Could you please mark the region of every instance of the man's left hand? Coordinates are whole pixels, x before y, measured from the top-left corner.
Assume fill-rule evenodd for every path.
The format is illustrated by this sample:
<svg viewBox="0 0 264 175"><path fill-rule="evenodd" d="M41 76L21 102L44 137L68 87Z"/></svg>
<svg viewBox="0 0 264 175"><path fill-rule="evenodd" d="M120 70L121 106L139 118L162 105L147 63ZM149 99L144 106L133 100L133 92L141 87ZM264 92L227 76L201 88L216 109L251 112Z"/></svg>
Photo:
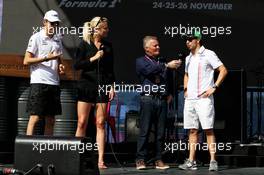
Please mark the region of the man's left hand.
<svg viewBox="0 0 264 175"><path fill-rule="evenodd" d="M211 96L216 90L216 88L212 88L208 89L203 95L202 93L202 98L206 98Z"/></svg>
<svg viewBox="0 0 264 175"><path fill-rule="evenodd" d="M59 74L62 74L60 75L65 74L65 66L63 64L59 64Z"/></svg>

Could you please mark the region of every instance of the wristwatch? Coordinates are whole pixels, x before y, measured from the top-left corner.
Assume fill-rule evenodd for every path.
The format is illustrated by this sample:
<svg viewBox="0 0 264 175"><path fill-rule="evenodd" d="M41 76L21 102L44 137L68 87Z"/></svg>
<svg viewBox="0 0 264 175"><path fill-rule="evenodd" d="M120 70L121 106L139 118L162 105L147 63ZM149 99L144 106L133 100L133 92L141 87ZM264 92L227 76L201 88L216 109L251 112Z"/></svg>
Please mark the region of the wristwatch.
<svg viewBox="0 0 264 175"><path fill-rule="evenodd" d="M219 87L215 84L211 87L217 89Z"/></svg>

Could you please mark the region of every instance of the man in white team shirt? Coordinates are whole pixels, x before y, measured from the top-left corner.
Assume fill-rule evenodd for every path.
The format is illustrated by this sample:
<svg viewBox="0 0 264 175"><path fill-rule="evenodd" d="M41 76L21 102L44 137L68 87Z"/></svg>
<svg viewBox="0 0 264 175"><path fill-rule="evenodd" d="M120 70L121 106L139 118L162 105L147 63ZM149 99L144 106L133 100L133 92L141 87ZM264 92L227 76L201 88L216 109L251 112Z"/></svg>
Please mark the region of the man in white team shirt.
<svg viewBox="0 0 264 175"><path fill-rule="evenodd" d="M215 159L215 154L216 150L215 139L214 131L213 131L215 111L214 110L214 102L213 95L217 89L223 81L227 74L227 70L223 64L214 52L205 48L202 44L200 32L194 30L191 34L185 35L186 43L187 47L190 51L190 53L186 58L185 66L184 85L184 94L185 98L184 111L184 128L189 130L189 143L190 149L189 158L185 162L185 163L179 166L180 169L189 170L196 170L197 168L195 158L195 154L198 137L199 122L200 122L202 129L206 132L207 142L210 154L210 164L209 171L218 171L218 165ZM219 72L216 82L214 82L214 70Z"/></svg>
<svg viewBox="0 0 264 175"><path fill-rule="evenodd" d="M37 33L33 34L30 39L28 45L25 55L24 60L24 65L30 65L30 91L29 98L27 106L27 111L30 113L30 117L28 125L26 135L34 135L34 129L40 118L41 117L45 118L45 126L44 135L52 135L55 119L54 120L55 115L61 114L60 90L59 85L60 82L59 75L64 73L64 67L61 62L62 52L62 48L61 37L56 34L56 29L58 26L60 21L57 11L51 10L47 12L46 11L43 21L44 26L42 30Z"/></svg>

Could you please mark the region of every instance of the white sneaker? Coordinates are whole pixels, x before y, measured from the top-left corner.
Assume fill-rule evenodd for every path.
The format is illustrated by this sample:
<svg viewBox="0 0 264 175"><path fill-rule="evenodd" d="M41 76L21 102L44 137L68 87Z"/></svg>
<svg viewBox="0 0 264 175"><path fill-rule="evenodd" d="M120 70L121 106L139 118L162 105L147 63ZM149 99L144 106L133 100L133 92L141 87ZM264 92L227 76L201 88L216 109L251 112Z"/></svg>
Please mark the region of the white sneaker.
<svg viewBox="0 0 264 175"><path fill-rule="evenodd" d="M179 169L186 170L197 170L197 166L196 161L191 161L188 159L186 159L184 163L184 164L179 165Z"/></svg>
<svg viewBox="0 0 264 175"><path fill-rule="evenodd" d="M218 171L218 165L217 161L213 160L211 161L210 162L209 171Z"/></svg>

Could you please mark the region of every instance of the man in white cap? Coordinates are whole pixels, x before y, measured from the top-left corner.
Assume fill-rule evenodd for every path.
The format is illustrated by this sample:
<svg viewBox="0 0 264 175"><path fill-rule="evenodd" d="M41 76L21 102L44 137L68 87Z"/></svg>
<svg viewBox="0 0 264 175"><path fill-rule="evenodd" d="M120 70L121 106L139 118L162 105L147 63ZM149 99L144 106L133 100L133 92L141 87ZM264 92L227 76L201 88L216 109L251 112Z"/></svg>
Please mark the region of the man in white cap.
<svg viewBox="0 0 264 175"><path fill-rule="evenodd" d="M34 129L40 118L45 118L45 126L44 135L52 135L55 119L54 120L55 115L61 114L60 89L59 85L60 83L59 74L64 74L64 67L61 62L62 52L62 48L61 37L56 34L56 30L59 24L60 20L57 12L53 10L49 10L45 15L43 21L44 26L42 30L32 35L29 41L27 49L25 55L23 64L30 66L30 91L29 98L27 106L27 110L30 114L30 117L28 125L26 135L34 135Z"/></svg>

